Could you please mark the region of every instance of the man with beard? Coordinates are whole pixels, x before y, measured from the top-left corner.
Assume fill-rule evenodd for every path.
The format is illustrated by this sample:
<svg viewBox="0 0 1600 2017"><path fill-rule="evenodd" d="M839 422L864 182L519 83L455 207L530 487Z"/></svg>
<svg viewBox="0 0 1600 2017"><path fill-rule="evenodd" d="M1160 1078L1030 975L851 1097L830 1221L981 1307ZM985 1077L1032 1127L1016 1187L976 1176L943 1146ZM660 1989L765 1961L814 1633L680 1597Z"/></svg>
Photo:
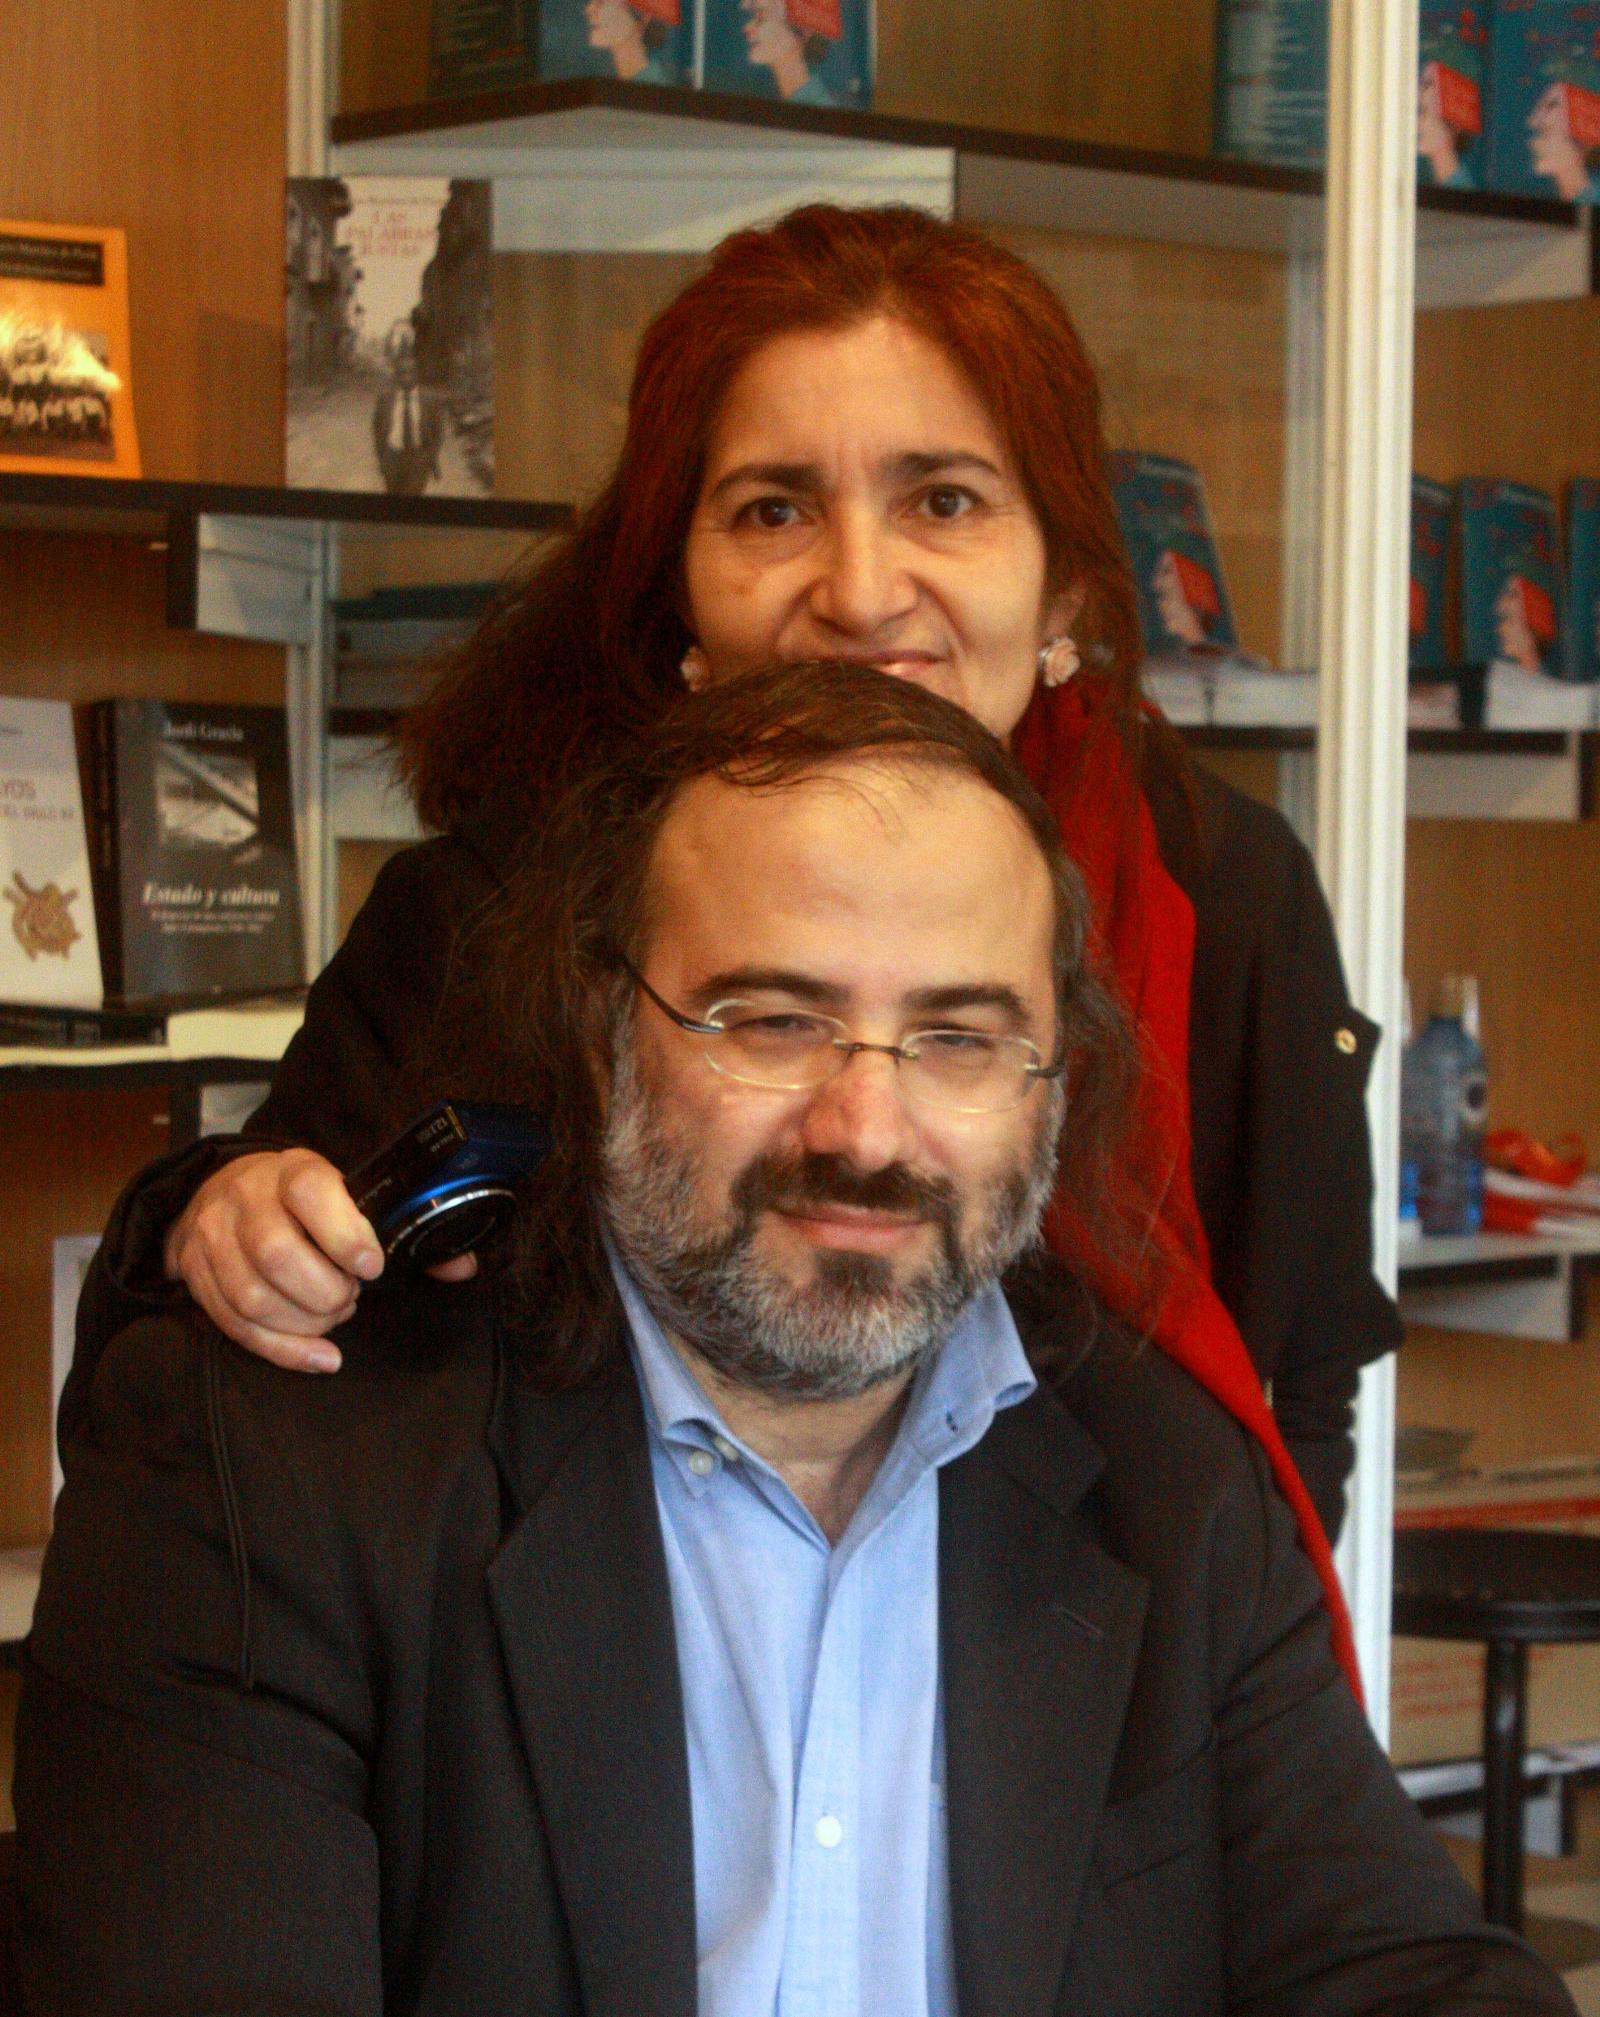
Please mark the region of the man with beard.
<svg viewBox="0 0 1600 2017"><path fill-rule="evenodd" d="M1258 1451L1181 1371L1112 1328L1074 1279L1028 1253L1048 1195L1113 1265L1137 1267L1140 1209L1126 1179L1130 1037L1086 957L1085 903L1046 814L1006 755L964 712L861 668L793 667L686 698L644 749L573 797L476 940L501 958L457 1035L487 1089L539 1099L555 1139L506 1267L464 1291L417 1280L369 1291L342 1337L345 1371L313 1388L232 1350L196 1316L151 1320L108 1350L75 1438L24 1679L17 1793L30 1980L41 2009L588 2013L600 2017L996 2017L1570 2011L1558 1984L1515 1941L1490 1931L1391 1775L1334 1663L1318 1587Z"/></svg>

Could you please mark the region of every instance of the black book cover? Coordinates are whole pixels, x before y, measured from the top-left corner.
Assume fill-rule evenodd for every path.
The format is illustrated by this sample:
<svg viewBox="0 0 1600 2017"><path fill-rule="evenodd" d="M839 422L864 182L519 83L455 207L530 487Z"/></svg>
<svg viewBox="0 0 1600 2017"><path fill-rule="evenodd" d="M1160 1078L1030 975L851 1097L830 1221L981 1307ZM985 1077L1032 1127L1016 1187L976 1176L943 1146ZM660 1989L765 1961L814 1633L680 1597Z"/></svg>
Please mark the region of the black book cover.
<svg viewBox="0 0 1600 2017"><path fill-rule="evenodd" d="M303 983L303 946L284 711L271 707L121 699L98 702L87 710L85 748L97 919L108 1002L175 1004L296 987Z"/></svg>

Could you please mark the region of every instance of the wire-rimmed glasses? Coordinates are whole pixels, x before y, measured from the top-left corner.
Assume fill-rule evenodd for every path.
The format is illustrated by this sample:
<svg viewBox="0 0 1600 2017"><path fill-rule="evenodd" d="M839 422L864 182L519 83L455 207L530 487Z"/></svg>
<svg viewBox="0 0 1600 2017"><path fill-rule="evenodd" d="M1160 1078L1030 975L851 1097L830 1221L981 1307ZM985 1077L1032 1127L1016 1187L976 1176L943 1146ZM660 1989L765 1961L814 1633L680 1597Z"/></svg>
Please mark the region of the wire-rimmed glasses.
<svg viewBox="0 0 1600 2017"><path fill-rule="evenodd" d="M896 1059L902 1093L913 1102L940 1110L976 1114L998 1113L1021 1105L1037 1082L1061 1078L1063 1062L1046 1063L1038 1047L1025 1037L938 1025L907 1033L897 1045L854 1040L847 1025L833 1016L805 1009L767 1006L735 998L713 1004L702 1019L691 1018L666 1001L623 954L619 963L654 1005L684 1032L701 1039L709 1067L737 1083L773 1091L815 1090L839 1074L857 1053L876 1052Z"/></svg>

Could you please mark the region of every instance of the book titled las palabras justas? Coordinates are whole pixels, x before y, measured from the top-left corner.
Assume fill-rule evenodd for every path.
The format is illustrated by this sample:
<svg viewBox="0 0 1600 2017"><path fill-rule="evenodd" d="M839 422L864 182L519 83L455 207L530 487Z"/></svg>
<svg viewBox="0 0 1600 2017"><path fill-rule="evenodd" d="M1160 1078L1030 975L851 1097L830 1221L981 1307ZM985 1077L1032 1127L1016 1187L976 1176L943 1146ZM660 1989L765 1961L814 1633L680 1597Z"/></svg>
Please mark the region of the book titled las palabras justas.
<svg viewBox="0 0 1600 2017"><path fill-rule="evenodd" d="M96 909L107 1002L173 1006L230 996L251 996L299 987L305 975L285 714L272 707L115 698L86 706L80 720Z"/></svg>

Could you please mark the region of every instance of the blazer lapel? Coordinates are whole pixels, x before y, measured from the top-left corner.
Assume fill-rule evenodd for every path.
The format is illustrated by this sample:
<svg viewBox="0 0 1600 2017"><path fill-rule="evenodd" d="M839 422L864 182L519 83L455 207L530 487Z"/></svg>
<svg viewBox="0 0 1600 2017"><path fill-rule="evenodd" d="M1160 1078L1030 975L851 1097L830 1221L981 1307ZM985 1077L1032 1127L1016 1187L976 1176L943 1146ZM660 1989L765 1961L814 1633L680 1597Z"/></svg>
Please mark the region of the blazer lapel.
<svg viewBox="0 0 1600 2017"><path fill-rule="evenodd" d="M1147 1585L1091 1540L1073 1509L1102 1466L1098 1448L1047 1389L998 1416L980 1445L940 1473L940 1592L951 1896L959 2007L966 2017L1042 2017L1054 2008L1088 1859L1117 1748L1142 1632Z"/></svg>
<svg viewBox="0 0 1600 2017"><path fill-rule="evenodd" d="M696 1964L691 1807L682 1703L669 1590L641 1403L629 1362L619 1349L617 1369L577 1393L551 1397L528 1392L505 1369L490 1438L513 1499L524 1509L488 1572L490 1598L581 1978L585 2017L695 2017Z"/></svg>

